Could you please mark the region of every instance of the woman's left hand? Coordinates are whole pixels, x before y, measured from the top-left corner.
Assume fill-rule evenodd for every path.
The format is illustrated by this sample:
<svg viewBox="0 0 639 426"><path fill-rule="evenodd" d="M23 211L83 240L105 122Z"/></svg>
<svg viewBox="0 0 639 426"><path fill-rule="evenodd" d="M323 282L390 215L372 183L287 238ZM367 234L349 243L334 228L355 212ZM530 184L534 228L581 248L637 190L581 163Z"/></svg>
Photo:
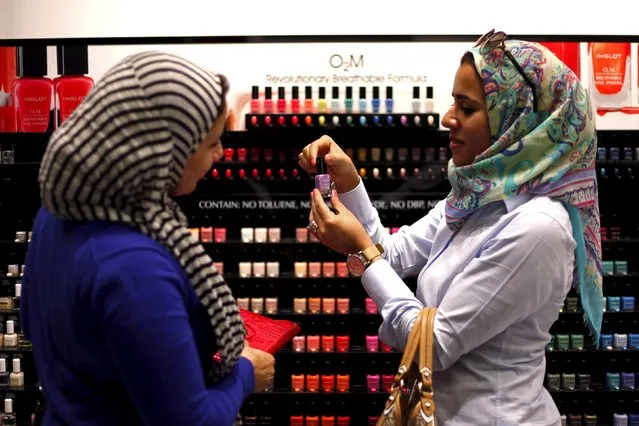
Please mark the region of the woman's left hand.
<svg viewBox="0 0 639 426"><path fill-rule="evenodd" d="M312 208L309 219L309 224L315 221L317 224L317 229L315 233L311 225L309 229L321 243L335 251L345 255L355 253L365 249L373 245L371 238L357 218L341 203L335 190L332 191L331 202L333 208L338 214L333 213L326 204L318 190L315 188L311 194Z"/></svg>

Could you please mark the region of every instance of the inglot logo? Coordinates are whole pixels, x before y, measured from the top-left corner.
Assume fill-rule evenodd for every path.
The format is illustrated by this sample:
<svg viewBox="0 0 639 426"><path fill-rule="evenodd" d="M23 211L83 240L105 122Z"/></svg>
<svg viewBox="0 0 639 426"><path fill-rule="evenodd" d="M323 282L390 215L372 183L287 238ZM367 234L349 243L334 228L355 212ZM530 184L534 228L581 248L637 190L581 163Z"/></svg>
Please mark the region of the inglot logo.
<svg viewBox="0 0 639 426"><path fill-rule="evenodd" d="M353 68L364 68L364 55L352 55L354 54L346 55L334 54L330 56L329 61L330 66L335 69L340 69L346 72L350 71Z"/></svg>

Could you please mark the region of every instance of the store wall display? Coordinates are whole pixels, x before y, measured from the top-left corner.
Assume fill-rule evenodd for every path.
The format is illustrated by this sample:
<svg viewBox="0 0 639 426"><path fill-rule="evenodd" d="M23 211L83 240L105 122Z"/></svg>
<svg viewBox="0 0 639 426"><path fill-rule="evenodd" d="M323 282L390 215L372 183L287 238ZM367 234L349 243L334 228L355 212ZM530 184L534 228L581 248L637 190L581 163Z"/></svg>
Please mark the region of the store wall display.
<svg viewBox="0 0 639 426"><path fill-rule="evenodd" d="M177 200L189 218L190 232L198 238L228 281L240 307L275 318L287 319L301 324L302 332L279 354L273 391L252 395L242 410L244 425L374 425L381 410L402 352L379 341L377 334L382 319L356 278L349 276L344 257L328 250L308 233L309 191L325 183L299 169L296 156L304 145L325 133L335 137L354 161L387 230L392 233L422 217L447 194L448 136L441 126L441 118L449 106L453 76L467 43L423 43L316 43L310 52L308 44L175 45L49 46L45 51L48 71L42 74L42 62L24 77L25 52L42 59L44 50L33 47L0 48L0 235L0 397L4 397L6 416L16 415L18 424L26 424L37 403L37 381L28 341L20 334L19 313L21 282L33 216L39 205L36 173L52 127L60 125L110 66L127 54L150 48L178 53L225 74L231 82L229 132L223 136L224 157L206 174L195 193ZM635 176L639 173L639 131L639 123L631 108L638 107L637 45L631 42L626 83L631 94L615 105L620 111L598 114L599 148L597 153L602 229L605 310L600 349L596 350L584 326L578 297L570 292L546 348L547 371L546 384L568 425L618 425L639 423L639 315L637 306L639 266L635 255L639 233L632 210L621 205L636 188ZM546 43L589 84L592 71L612 67L590 61L587 41ZM45 105L32 117L17 114L22 92L10 90L14 83L31 85L25 77L47 84L49 112L44 130Z"/></svg>

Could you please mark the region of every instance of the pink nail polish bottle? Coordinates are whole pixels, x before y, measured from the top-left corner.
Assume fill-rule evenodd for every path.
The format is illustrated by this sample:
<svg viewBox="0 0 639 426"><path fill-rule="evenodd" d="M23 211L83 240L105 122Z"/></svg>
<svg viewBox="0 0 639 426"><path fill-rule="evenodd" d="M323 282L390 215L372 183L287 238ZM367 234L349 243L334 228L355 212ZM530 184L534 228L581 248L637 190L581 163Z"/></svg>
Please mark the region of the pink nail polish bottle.
<svg viewBox="0 0 639 426"><path fill-rule="evenodd" d="M278 89L277 111L281 114L286 113L286 108L287 104L285 94L285 88L283 87L278 87Z"/></svg>
<svg viewBox="0 0 639 426"><path fill-rule="evenodd" d="M306 348L306 337L304 336L295 336L292 341L292 345L294 353L295 352L305 352Z"/></svg>
<svg viewBox="0 0 639 426"><path fill-rule="evenodd" d="M308 229L306 228L296 228L296 242L301 243L307 243L308 241Z"/></svg>
<svg viewBox="0 0 639 426"><path fill-rule="evenodd" d="M391 233L394 234L398 232L399 231L399 227L394 227L391 229Z"/></svg>
<svg viewBox="0 0 639 426"><path fill-rule="evenodd" d="M385 353L391 352L393 351L393 347L387 344L380 341L380 348L382 352L387 352Z"/></svg>
<svg viewBox="0 0 639 426"><path fill-rule="evenodd" d="M382 377L381 388L383 392L390 392L393 384L394 376L392 375L382 375Z"/></svg>
<svg viewBox="0 0 639 426"><path fill-rule="evenodd" d="M257 86L252 86L251 95L251 99L250 110L252 114L258 114L260 113L259 92L259 87Z"/></svg>
<svg viewBox="0 0 639 426"><path fill-rule="evenodd" d="M374 301L370 298L366 298L365 301L365 309L367 314L377 314L378 312L377 307Z"/></svg>
<svg viewBox="0 0 639 426"><path fill-rule="evenodd" d="M367 375L367 390L370 392L378 392L380 387L380 375L376 374L372 375Z"/></svg>
<svg viewBox="0 0 639 426"><path fill-rule="evenodd" d="M226 228L216 228L215 231L215 242L218 243L222 243L226 242L226 237L227 233Z"/></svg>
<svg viewBox="0 0 639 426"><path fill-rule="evenodd" d="M321 277L321 271L322 267L321 266L321 262L309 262L308 265L308 274L310 278L317 278Z"/></svg>
<svg viewBox="0 0 639 426"><path fill-rule="evenodd" d="M340 278L348 278L349 276L348 268L347 267L346 262L338 262L336 266L337 266L337 276Z"/></svg>
<svg viewBox="0 0 639 426"><path fill-rule="evenodd" d="M305 298L294 298L293 304L294 306L294 312L297 314L305 314L307 311L307 299Z"/></svg>
<svg viewBox="0 0 639 426"><path fill-rule="evenodd" d="M378 352L379 350L379 341L378 336L375 336L369 335L367 336L366 337L366 348L367 352Z"/></svg>
<svg viewBox="0 0 639 426"><path fill-rule="evenodd" d="M334 262L323 262L322 265L322 276L326 278L331 278L335 277L336 266Z"/></svg>
<svg viewBox="0 0 639 426"><path fill-rule="evenodd" d="M281 240L281 229L279 228L268 228L268 238L269 242L274 243L279 243Z"/></svg>
<svg viewBox="0 0 639 426"><path fill-rule="evenodd" d="M265 94L263 104L263 112L266 114L271 114L273 111L272 89L271 87L270 87L265 87Z"/></svg>
<svg viewBox="0 0 639 426"><path fill-rule="evenodd" d="M324 314L334 314L335 312L335 298L323 298L322 301L322 310Z"/></svg>
<svg viewBox="0 0 639 426"><path fill-rule="evenodd" d="M319 352L320 350L320 336L316 335L311 335L313 336L307 336L307 351L314 353Z"/></svg>
<svg viewBox="0 0 639 426"><path fill-rule="evenodd" d="M213 265L217 270L219 274L224 274L224 263L222 262L214 262Z"/></svg>
<svg viewBox="0 0 639 426"><path fill-rule="evenodd" d="M350 299L346 298L338 298L337 301L337 312L340 314L348 314L350 310Z"/></svg>

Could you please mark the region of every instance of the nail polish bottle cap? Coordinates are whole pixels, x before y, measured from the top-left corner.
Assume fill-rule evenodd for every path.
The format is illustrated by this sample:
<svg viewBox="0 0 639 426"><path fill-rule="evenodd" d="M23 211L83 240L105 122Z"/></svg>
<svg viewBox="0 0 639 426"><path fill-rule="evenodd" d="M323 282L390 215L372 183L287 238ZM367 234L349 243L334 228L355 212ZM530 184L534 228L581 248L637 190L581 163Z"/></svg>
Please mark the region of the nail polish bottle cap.
<svg viewBox="0 0 639 426"><path fill-rule="evenodd" d="M325 99L326 97L326 88L324 87L320 87L319 90L319 99Z"/></svg>
<svg viewBox="0 0 639 426"><path fill-rule="evenodd" d="M327 167L325 162L325 158L322 156L318 156L316 159L316 171L318 175L328 174Z"/></svg>
<svg viewBox="0 0 639 426"><path fill-rule="evenodd" d="M6 324L6 334L15 334L14 323L14 321L12 320L8 320Z"/></svg>
<svg viewBox="0 0 639 426"><path fill-rule="evenodd" d="M4 358L0 358L0 373L6 373L6 359Z"/></svg>
<svg viewBox="0 0 639 426"><path fill-rule="evenodd" d="M432 99L433 97L433 88L432 86L428 86L426 89L426 98L428 99Z"/></svg>
<svg viewBox="0 0 639 426"><path fill-rule="evenodd" d="M387 86L386 89L386 98L388 99L392 99L393 95L393 87L391 86Z"/></svg>
<svg viewBox="0 0 639 426"><path fill-rule="evenodd" d="M299 87L297 86L293 86L292 89L292 99L299 99Z"/></svg>
<svg viewBox="0 0 639 426"><path fill-rule="evenodd" d="M259 87L257 86L252 86L252 99L259 99Z"/></svg>
<svg viewBox="0 0 639 426"><path fill-rule="evenodd" d="M353 95L353 88L351 86L347 86L346 89L346 98L348 99L352 99Z"/></svg>
<svg viewBox="0 0 639 426"><path fill-rule="evenodd" d="M419 99L420 95L420 90L418 86L414 86L413 89L413 99Z"/></svg>
<svg viewBox="0 0 639 426"><path fill-rule="evenodd" d="M88 47L85 45L65 45L56 47L57 53L57 73L62 76L67 75L85 75L89 73L88 64Z"/></svg>
<svg viewBox="0 0 639 426"><path fill-rule="evenodd" d="M11 398L6 398L4 402L4 412L7 413L13 413L13 402Z"/></svg>
<svg viewBox="0 0 639 426"><path fill-rule="evenodd" d="M339 87L333 87L332 90L332 98L335 99L339 98Z"/></svg>
<svg viewBox="0 0 639 426"><path fill-rule="evenodd" d="M361 99L365 99L366 97L366 87L360 87L359 92L359 98Z"/></svg>
<svg viewBox="0 0 639 426"><path fill-rule="evenodd" d="M285 97L285 88L283 87L279 87L278 90L278 98L280 99L284 99Z"/></svg>
<svg viewBox="0 0 639 426"><path fill-rule="evenodd" d="M12 362L13 366L13 371L14 373L18 373L22 371L21 370L20 358L13 358Z"/></svg>
<svg viewBox="0 0 639 426"><path fill-rule="evenodd" d="M272 97L272 88L270 87L265 87L265 99L271 99Z"/></svg>
<svg viewBox="0 0 639 426"><path fill-rule="evenodd" d="M21 297L21 290L22 284L20 283L16 283L15 286L15 297Z"/></svg>
<svg viewBox="0 0 639 426"><path fill-rule="evenodd" d="M374 86L373 89L373 99L379 99L380 89L378 86Z"/></svg>
<svg viewBox="0 0 639 426"><path fill-rule="evenodd" d="M16 49L16 73L17 77L42 77L47 75L47 50L46 46L21 46Z"/></svg>
<svg viewBox="0 0 639 426"><path fill-rule="evenodd" d="M308 99L312 99L312 86L306 86L305 89L305 98Z"/></svg>

